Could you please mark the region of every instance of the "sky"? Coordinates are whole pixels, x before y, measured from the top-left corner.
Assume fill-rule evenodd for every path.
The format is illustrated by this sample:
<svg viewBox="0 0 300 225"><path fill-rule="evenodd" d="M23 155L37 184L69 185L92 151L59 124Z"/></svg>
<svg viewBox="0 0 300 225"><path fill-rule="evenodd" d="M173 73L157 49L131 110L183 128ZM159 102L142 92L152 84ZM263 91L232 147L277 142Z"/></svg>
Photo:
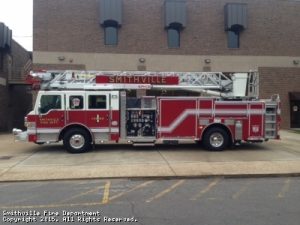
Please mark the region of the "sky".
<svg viewBox="0 0 300 225"><path fill-rule="evenodd" d="M29 51L32 51L32 28L33 6L33 0L0 0L0 22L2 22L12 30L13 38L16 41Z"/></svg>

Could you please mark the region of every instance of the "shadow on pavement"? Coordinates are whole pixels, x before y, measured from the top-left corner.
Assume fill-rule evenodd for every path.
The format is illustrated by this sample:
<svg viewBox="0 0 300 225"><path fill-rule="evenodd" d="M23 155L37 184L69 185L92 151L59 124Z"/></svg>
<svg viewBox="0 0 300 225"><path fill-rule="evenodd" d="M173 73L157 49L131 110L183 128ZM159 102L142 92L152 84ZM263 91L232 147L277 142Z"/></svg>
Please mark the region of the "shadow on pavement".
<svg viewBox="0 0 300 225"><path fill-rule="evenodd" d="M129 144L97 144L90 152L100 152L119 151L132 152L147 151L176 152L192 151L197 152L218 152L216 151L212 151L206 150L199 144L191 144L169 145L158 145L150 147L146 146L141 147L133 146ZM272 149L268 147L268 144L243 143L243 144L237 146L233 146L229 148L224 150L224 151L228 152L232 151L236 152L249 151L272 151ZM59 153L57 152L67 153L62 144L48 144L50 145L44 144L46 145L38 145L33 148L28 149L26 152L31 153L38 152L43 153L41 152L50 153L48 152Z"/></svg>

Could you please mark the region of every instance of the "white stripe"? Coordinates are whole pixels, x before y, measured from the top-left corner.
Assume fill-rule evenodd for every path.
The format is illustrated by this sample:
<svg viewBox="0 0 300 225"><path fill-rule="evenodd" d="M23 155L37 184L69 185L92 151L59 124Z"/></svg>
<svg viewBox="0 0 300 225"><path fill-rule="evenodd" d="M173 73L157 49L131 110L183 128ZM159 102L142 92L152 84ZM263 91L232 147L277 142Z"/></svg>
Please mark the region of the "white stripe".
<svg viewBox="0 0 300 225"><path fill-rule="evenodd" d="M265 114L265 110L261 109L251 109L250 112L250 114L255 115L260 115Z"/></svg>
<svg viewBox="0 0 300 225"><path fill-rule="evenodd" d="M253 101L241 101L243 102L239 101L215 101L215 104L218 105L241 105L245 106L249 104L251 106L255 105L256 106L262 106L262 103L264 102L258 102L254 103Z"/></svg>
<svg viewBox="0 0 300 225"><path fill-rule="evenodd" d="M187 109L185 110L172 122L170 126L166 127L158 127L158 131L161 132L167 132L169 133L173 131L181 122L185 120L188 115L195 115L200 113L200 111L199 110L191 109Z"/></svg>
<svg viewBox="0 0 300 225"><path fill-rule="evenodd" d="M209 109L203 110L190 109L186 109L176 118L174 120L169 126L165 127L158 127L158 132L164 132L169 133L173 131L175 129L190 115L202 115L211 114L213 110ZM244 110L227 109L223 109L221 110L216 110L215 113L217 115L248 115L248 113L251 115L262 115L264 114L264 110L260 109Z"/></svg>
<svg viewBox="0 0 300 225"><path fill-rule="evenodd" d="M108 132L117 133L119 132L119 128L111 128L111 129L107 127L105 128L92 128L91 131L95 133L103 133L107 132L106 133Z"/></svg>
<svg viewBox="0 0 300 225"><path fill-rule="evenodd" d="M215 114L220 114L224 115L233 114L233 115L240 114L247 114L247 110L240 110L230 109L222 110L224 109L220 110L216 109L215 112Z"/></svg>
<svg viewBox="0 0 300 225"><path fill-rule="evenodd" d="M37 131L37 133L59 133L60 129L52 128L38 128Z"/></svg>
<svg viewBox="0 0 300 225"><path fill-rule="evenodd" d="M239 110L229 109L223 110L225 109L219 110L217 109L215 113L216 114L222 114L227 115L234 114L232 115L241 114L248 114L248 113L252 115L259 115L264 114L264 110L260 109L252 109L248 111L246 110Z"/></svg>
<svg viewBox="0 0 300 225"><path fill-rule="evenodd" d="M36 130L27 130L28 134L43 133L59 133L61 129L51 128L38 128L36 132L34 131ZM119 128L112 128L110 129L107 127L103 128L95 128L90 130L93 132L110 132L117 133L119 132Z"/></svg>

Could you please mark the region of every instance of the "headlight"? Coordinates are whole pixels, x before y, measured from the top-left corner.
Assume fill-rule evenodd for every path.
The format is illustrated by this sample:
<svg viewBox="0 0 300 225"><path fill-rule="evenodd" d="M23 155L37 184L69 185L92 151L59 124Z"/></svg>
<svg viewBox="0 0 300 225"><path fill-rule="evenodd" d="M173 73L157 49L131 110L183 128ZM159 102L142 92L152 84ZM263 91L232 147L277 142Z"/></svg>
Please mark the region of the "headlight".
<svg viewBox="0 0 300 225"><path fill-rule="evenodd" d="M36 123L34 122L26 122L28 130L29 128L33 129L36 128Z"/></svg>
<svg viewBox="0 0 300 225"><path fill-rule="evenodd" d="M24 126L27 127L27 117L24 117Z"/></svg>

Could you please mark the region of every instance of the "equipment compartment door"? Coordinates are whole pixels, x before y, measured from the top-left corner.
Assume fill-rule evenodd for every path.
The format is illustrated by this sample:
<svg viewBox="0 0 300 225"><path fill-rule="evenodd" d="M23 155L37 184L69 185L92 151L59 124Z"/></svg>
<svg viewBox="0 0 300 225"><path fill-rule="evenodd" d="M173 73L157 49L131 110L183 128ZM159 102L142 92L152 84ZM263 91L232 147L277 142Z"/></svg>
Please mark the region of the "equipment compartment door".
<svg viewBox="0 0 300 225"><path fill-rule="evenodd" d="M186 98L159 98L159 107L158 130L158 138L187 139L192 139L196 138L197 116L197 103L196 99Z"/></svg>
<svg viewBox="0 0 300 225"><path fill-rule="evenodd" d="M87 125L91 130L94 135L96 142L100 140L117 140L119 136L119 99L118 92L115 91L109 92L98 91L100 92L86 92L86 99L87 101L86 106L87 110L86 115L86 121Z"/></svg>
<svg viewBox="0 0 300 225"><path fill-rule="evenodd" d="M254 103L249 103L249 137L247 138L263 138L264 136L264 129L263 131L264 125L264 104L262 103L258 103L252 102Z"/></svg>

